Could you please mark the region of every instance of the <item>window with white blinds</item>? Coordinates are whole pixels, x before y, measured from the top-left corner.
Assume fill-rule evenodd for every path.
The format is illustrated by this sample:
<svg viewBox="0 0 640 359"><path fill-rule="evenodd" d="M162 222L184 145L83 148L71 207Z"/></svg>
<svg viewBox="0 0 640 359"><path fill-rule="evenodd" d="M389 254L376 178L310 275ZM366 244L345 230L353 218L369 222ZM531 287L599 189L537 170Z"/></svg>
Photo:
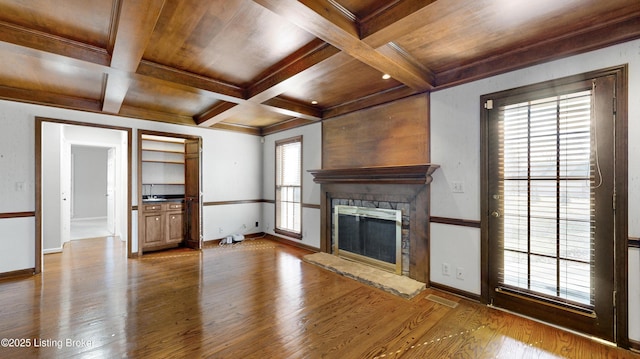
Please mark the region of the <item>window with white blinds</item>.
<svg viewBox="0 0 640 359"><path fill-rule="evenodd" d="M595 211L594 206L594 188L598 186L597 165L593 159L591 115L591 90L508 105L499 109L500 165L499 172L502 178L498 182L502 193L503 241L504 263L498 280L507 288L590 306L594 304L594 289L592 285Z"/></svg>
<svg viewBox="0 0 640 359"><path fill-rule="evenodd" d="M302 155L302 136L276 142L276 179L275 183L276 191L276 231L290 236L299 237L301 230L301 191Z"/></svg>

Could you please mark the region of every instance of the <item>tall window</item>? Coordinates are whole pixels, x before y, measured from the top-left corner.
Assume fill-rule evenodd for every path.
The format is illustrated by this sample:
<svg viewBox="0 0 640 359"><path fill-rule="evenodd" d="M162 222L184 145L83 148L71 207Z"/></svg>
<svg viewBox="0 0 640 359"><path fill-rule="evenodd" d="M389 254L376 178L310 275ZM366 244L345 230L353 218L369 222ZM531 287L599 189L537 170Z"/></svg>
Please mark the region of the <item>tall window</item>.
<svg viewBox="0 0 640 359"><path fill-rule="evenodd" d="M275 182L276 200L276 221L275 232L296 238L301 238L301 196L302 190L301 185L302 163L302 136L276 141L276 178Z"/></svg>

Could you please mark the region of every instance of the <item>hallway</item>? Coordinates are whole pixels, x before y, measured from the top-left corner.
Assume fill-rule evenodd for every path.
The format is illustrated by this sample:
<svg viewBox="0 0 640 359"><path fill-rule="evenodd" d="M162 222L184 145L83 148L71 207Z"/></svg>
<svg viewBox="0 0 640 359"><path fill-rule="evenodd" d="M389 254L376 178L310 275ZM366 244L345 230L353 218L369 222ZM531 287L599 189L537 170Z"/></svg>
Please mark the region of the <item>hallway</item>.
<svg viewBox="0 0 640 359"><path fill-rule="evenodd" d="M108 229L106 216L101 218L77 219L71 219L71 240L88 239L90 238L105 237L113 235L113 233Z"/></svg>

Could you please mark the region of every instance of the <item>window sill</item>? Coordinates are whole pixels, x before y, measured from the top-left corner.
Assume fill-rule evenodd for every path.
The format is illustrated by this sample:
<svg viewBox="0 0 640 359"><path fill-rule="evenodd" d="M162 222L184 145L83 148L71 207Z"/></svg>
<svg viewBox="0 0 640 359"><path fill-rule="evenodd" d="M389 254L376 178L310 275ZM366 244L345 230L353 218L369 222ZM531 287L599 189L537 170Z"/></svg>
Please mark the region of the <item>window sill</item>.
<svg viewBox="0 0 640 359"><path fill-rule="evenodd" d="M300 233L293 232L276 228L275 230L274 228L274 232L278 234L285 235L285 236L301 240L302 238L302 234Z"/></svg>

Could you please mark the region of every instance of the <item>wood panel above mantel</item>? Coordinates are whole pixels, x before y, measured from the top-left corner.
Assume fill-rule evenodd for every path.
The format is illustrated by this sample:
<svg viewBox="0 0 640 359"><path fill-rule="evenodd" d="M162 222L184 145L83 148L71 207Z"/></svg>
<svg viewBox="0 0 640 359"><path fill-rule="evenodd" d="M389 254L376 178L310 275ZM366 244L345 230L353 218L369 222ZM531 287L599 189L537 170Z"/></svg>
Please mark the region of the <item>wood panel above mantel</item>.
<svg viewBox="0 0 640 359"><path fill-rule="evenodd" d="M362 183L393 184L429 184L432 180L431 174L441 166L434 164L421 164L417 165L385 166L332 169L324 169L308 170L314 177L314 182L321 184L338 183Z"/></svg>

